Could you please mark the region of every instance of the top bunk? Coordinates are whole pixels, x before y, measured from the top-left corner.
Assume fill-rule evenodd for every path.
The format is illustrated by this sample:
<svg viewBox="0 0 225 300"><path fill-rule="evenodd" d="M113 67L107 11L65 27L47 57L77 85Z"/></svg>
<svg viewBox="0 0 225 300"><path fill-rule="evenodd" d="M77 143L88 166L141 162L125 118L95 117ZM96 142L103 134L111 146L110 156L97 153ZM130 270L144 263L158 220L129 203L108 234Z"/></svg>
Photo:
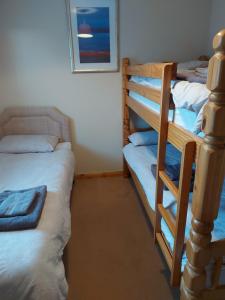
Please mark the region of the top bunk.
<svg viewBox="0 0 225 300"><path fill-rule="evenodd" d="M175 145L181 151L184 144L194 140L198 146L202 143L203 134L201 131L201 125L203 113L203 108L208 98L210 92L207 88L204 82L207 78L208 60L203 60L193 61L188 64L184 64L168 63L154 63L139 65L130 65L128 58L123 59L123 78L124 102L154 129L159 132L160 129L161 115L168 120L168 141ZM193 76L199 72L203 73L200 75Z"/></svg>

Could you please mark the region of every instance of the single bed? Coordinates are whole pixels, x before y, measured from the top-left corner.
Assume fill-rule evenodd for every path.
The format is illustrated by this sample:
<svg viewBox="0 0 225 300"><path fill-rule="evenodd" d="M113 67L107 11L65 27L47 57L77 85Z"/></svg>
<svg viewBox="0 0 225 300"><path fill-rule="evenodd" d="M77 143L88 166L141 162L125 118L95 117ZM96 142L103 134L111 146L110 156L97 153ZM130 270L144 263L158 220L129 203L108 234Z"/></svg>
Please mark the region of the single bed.
<svg viewBox="0 0 225 300"><path fill-rule="evenodd" d="M20 190L42 185L47 185L47 195L42 213L38 225L35 229L6 232L0 232L0 298L3 300L13 300L15 299L26 300L46 299L51 300L63 300L67 298L67 291L68 289L62 257L64 248L67 243L70 236L70 197L74 175L74 156L71 150L71 138L68 118L53 108L10 108L5 110L0 116L0 132L1 136L17 134L49 134L57 136L61 141L56 147L54 152L43 153L10 154L0 153L0 192L7 190Z"/></svg>

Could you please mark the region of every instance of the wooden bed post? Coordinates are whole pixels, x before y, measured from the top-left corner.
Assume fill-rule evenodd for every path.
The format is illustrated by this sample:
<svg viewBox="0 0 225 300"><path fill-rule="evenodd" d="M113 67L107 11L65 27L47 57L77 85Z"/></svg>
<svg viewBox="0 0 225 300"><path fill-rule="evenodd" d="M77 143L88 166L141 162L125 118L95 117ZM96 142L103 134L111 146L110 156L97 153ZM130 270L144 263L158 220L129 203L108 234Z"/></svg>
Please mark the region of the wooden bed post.
<svg viewBox="0 0 225 300"><path fill-rule="evenodd" d="M193 217L190 238L187 244L187 252L188 262L185 268L182 280L181 289L181 300L195 300L203 299L203 292L205 288L206 278L205 267L209 264L211 257L210 244L214 221L217 217L220 203L220 195L224 179L225 157L224 153L225 145L225 30L223 30L215 36L213 45L216 54L210 60L208 81L207 85L211 92L208 103L204 111L203 128L205 135L204 141L200 148L197 167L192 209Z"/></svg>
<svg viewBox="0 0 225 300"><path fill-rule="evenodd" d="M128 58L124 58L122 61L122 66L123 86L123 130L123 146L127 145L129 142L128 137L130 134L130 123L129 108L126 102L127 96L128 96L128 92L127 87L126 89L128 79L127 72L127 68L129 65L129 60ZM128 167L128 166L124 158L123 159L123 171L124 177L129 177L130 173Z"/></svg>

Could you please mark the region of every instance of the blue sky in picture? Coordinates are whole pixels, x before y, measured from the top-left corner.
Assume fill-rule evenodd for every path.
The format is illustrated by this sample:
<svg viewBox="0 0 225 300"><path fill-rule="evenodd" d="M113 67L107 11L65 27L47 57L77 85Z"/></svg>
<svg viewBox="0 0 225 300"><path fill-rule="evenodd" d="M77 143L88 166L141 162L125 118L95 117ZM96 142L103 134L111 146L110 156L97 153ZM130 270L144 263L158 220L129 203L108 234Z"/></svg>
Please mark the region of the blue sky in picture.
<svg viewBox="0 0 225 300"><path fill-rule="evenodd" d="M77 7L77 17L78 33L80 36L78 37L79 43L80 63L110 63L110 48L109 9L108 7ZM83 33L88 34L89 37L87 38L82 37Z"/></svg>

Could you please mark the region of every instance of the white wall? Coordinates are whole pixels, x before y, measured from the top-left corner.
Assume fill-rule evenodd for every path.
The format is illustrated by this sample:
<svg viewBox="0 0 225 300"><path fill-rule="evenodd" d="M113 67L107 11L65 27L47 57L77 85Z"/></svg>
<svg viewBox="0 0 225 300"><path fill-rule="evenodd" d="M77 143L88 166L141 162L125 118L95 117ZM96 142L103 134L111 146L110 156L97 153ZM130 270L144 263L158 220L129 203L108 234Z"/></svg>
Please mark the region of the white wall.
<svg viewBox="0 0 225 300"><path fill-rule="evenodd" d="M0 0L0 38L1 42L0 51L0 110L9 105L50 105L55 106L73 119L73 127L78 173L110 171L121 169L122 124L121 73L101 74L71 74L70 69L67 28L64 0ZM197 57L205 52L207 48L211 0L120 0L120 50L121 56L130 56L134 61L143 62L162 59L167 60L184 60Z"/></svg>
<svg viewBox="0 0 225 300"><path fill-rule="evenodd" d="M208 46L209 52L212 53L212 45L213 37L216 36L214 35L220 31L220 30L225 28L225 0L212 0L212 8L210 24L210 34Z"/></svg>

